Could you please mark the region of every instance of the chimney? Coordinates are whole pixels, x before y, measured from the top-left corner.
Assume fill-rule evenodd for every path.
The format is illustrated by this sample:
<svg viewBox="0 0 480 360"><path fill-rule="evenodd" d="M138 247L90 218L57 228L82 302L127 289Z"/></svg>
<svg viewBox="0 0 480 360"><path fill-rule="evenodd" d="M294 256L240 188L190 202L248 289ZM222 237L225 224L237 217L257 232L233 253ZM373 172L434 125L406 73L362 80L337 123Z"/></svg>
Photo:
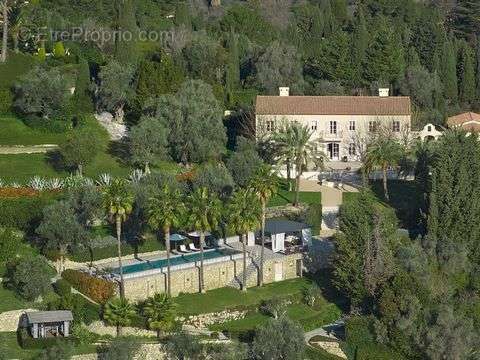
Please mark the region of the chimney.
<svg viewBox="0 0 480 360"><path fill-rule="evenodd" d="M382 97L389 97L389 90L391 89L387 88L379 88L378 93L379 91L379 96Z"/></svg>
<svg viewBox="0 0 480 360"><path fill-rule="evenodd" d="M289 87L279 87L279 96L289 96Z"/></svg>

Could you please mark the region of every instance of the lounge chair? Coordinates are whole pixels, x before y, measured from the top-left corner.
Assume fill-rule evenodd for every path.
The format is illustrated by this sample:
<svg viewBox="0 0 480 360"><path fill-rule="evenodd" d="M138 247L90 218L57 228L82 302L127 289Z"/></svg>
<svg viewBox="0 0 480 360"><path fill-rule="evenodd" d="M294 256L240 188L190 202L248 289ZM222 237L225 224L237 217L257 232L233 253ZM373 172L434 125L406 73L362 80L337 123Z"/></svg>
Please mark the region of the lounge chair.
<svg viewBox="0 0 480 360"><path fill-rule="evenodd" d="M181 245L180 246L180 252L185 253L189 253L190 251L191 250L187 250L185 245L183 244Z"/></svg>
<svg viewBox="0 0 480 360"><path fill-rule="evenodd" d="M188 243L188 249L192 251L200 251L200 249L196 248L194 243L190 243L189 245Z"/></svg>

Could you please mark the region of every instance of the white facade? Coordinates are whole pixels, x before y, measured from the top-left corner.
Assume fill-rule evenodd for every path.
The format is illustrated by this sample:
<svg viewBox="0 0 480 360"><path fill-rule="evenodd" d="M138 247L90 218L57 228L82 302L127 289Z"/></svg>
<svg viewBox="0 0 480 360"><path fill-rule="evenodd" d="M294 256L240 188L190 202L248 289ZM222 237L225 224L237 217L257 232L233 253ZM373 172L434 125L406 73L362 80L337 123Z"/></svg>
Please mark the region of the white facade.
<svg viewBox="0 0 480 360"><path fill-rule="evenodd" d="M373 134L380 127L391 129L392 133L398 133L398 137L410 129L411 119L411 115L390 115L386 116L370 115L256 115L256 129L258 137L267 135L275 131L285 122L297 122L310 128L313 133L312 140L318 140L321 148L331 161L359 161L360 149L368 136Z"/></svg>

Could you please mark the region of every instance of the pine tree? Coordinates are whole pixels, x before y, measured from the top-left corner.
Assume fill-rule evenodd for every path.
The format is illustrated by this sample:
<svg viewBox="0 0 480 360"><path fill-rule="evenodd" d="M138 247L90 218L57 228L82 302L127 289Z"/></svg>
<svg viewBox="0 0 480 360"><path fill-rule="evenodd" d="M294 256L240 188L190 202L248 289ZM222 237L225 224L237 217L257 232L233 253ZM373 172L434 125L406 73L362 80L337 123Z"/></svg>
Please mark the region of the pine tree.
<svg viewBox="0 0 480 360"><path fill-rule="evenodd" d="M116 0L116 29L118 33L115 40L115 56L116 60L123 64L131 64L136 62L138 58L138 50L137 46L138 38L138 30L135 11L135 4L134 0Z"/></svg>
<svg viewBox="0 0 480 360"><path fill-rule="evenodd" d="M467 43L464 43L462 50L460 69L461 79L460 94L462 103L471 103L475 98L476 87L475 86L475 72L472 51L470 47Z"/></svg>
<svg viewBox="0 0 480 360"><path fill-rule="evenodd" d="M443 55L441 61L441 77L443 81L444 89L444 96L452 102L452 103L456 103L458 99L458 86L457 69L456 71L457 64L456 53L454 45L451 41L445 41L443 48Z"/></svg>
<svg viewBox="0 0 480 360"><path fill-rule="evenodd" d="M455 28L456 32L463 36L469 38L473 36L471 35L476 35L480 34L480 2L477 0L458 0L454 12Z"/></svg>

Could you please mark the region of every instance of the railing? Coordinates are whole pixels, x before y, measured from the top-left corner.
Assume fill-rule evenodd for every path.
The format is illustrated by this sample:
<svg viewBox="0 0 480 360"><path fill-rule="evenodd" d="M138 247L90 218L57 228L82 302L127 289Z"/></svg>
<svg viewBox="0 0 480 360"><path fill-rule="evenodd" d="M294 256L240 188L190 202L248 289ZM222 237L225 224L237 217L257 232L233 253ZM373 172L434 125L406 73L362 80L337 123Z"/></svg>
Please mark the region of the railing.
<svg viewBox="0 0 480 360"><path fill-rule="evenodd" d="M338 131L334 133L332 133L329 131L320 131L319 135L321 139L328 140L339 140L343 138L344 132L342 131Z"/></svg>

